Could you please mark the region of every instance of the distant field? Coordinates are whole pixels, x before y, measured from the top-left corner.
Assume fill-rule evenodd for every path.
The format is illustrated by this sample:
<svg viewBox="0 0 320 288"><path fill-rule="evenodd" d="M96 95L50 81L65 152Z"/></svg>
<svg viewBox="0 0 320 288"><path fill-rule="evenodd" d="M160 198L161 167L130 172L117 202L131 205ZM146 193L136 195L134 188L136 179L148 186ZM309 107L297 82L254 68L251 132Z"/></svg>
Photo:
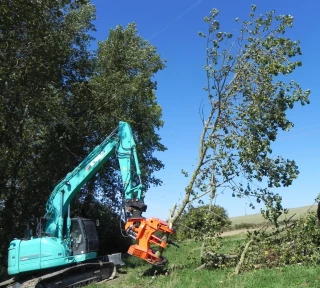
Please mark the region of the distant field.
<svg viewBox="0 0 320 288"><path fill-rule="evenodd" d="M257 214L242 216L235 217L231 217L230 220L232 221L232 225L235 225L243 223L257 224L261 224L262 223L267 222L262 216L259 212ZM317 207L317 205L312 205L310 206L306 206L295 208L293 208L289 209L289 213L286 216L287 219L291 217L291 216L295 214L295 216L291 219L295 219L299 217L309 211L316 211ZM284 221L285 217L283 214L281 217L280 215L280 221Z"/></svg>

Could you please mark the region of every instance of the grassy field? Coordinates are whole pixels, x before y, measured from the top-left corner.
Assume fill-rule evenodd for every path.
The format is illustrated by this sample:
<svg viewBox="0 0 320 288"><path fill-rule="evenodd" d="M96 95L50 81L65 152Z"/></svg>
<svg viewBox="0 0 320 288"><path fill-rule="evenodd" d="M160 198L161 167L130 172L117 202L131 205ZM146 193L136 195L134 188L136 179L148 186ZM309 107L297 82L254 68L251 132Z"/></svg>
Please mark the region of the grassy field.
<svg viewBox="0 0 320 288"><path fill-rule="evenodd" d="M232 225L237 225L243 223L257 224L261 224L265 222L267 222L262 216L259 211L259 213L251 215L242 216L236 217L231 217L230 220L232 221ZM283 221L286 217L287 219L293 216L292 219L295 219L306 213L308 211L314 211L317 209L317 205L313 205L309 206L305 206L296 208L289 209L289 214L280 216L280 220L278 221Z"/></svg>
<svg viewBox="0 0 320 288"><path fill-rule="evenodd" d="M103 285L109 288L117 288L128 287L135 288L150 287L187 288L214 287L233 288L268 287L272 288L295 287L320 287L320 267L291 266L280 268L255 270L249 272L245 272L235 276L231 276L233 268L194 271L194 269L200 265L199 260L200 243L196 243L193 241L187 241L182 243L180 248L170 247L166 252L166 257L170 260L169 268L173 264L180 268L174 269L165 274L166 270L159 270L157 271L144 262L131 256L126 259L127 264L126 268L122 268L116 279L110 281L105 284L99 284L99 288ZM225 237L223 241L224 245L221 252L226 252L231 250L240 241L244 241L244 236L235 235L237 236ZM98 285L91 285L92 288Z"/></svg>

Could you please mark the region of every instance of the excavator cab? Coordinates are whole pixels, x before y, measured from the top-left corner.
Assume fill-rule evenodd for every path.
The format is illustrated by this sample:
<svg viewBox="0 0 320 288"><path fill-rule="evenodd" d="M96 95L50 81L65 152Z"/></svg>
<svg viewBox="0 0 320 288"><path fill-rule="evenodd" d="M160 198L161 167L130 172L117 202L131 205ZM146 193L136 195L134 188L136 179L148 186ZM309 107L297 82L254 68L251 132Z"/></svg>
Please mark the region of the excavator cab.
<svg viewBox="0 0 320 288"><path fill-rule="evenodd" d="M80 218L72 218L71 221L71 231L70 229L71 244L73 255L88 254L86 253L94 252L98 251L99 247L99 241L94 221L88 219Z"/></svg>

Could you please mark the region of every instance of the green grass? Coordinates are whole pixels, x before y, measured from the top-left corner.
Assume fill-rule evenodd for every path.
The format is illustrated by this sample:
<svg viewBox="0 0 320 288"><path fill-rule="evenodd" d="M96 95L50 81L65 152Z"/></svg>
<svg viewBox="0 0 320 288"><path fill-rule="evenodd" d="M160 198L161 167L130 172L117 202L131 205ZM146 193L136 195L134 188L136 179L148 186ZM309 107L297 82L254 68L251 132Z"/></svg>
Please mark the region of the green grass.
<svg viewBox="0 0 320 288"><path fill-rule="evenodd" d="M230 220L232 221L232 225L243 224L241 223L256 224L260 224L267 223L267 221L262 217L261 213L257 213L257 214L243 216L235 217L231 217ZM292 219L296 219L304 214L308 211L316 211L317 207L317 205L310 205L312 206L307 206L289 209L289 213L285 216L285 215L281 215L279 219L279 221L284 221L286 216L287 219L293 216Z"/></svg>
<svg viewBox="0 0 320 288"><path fill-rule="evenodd" d="M125 275L120 275L119 279L113 280L107 283L106 287L112 288L127 287L132 287L136 288L141 287L152 287L185 288L210 287L233 288L275 288L298 287L310 287L319 288L320 284L320 267L296 267L287 267L279 269L262 269L244 273L231 277L230 276L232 269L216 270L204 270L196 272L191 269L184 269L171 272L168 276L164 275L155 276L155 280L150 276L141 276L138 271Z"/></svg>
<svg viewBox="0 0 320 288"><path fill-rule="evenodd" d="M200 265L199 260L200 244L193 241L184 241L179 249L172 247L168 248L165 255L170 261L169 267L174 263L178 268L165 275L166 270L155 269L141 260L130 256L126 258L127 267L122 269L117 278L106 283L105 286L109 288L116 288L129 287L134 288L151 287L186 288L209 287L238 288L243 287L247 288L254 287L256 288L265 287L275 288L280 287L320 287L320 267L291 266L279 268L254 270L249 272L244 272L235 276L230 276L234 270L233 268L194 271L194 269ZM233 249L239 242L245 239L243 234L224 238L221 252L227 253ZM92 288L97 285L91 285ZM100 284L99 287L104 287Z"/></svg>

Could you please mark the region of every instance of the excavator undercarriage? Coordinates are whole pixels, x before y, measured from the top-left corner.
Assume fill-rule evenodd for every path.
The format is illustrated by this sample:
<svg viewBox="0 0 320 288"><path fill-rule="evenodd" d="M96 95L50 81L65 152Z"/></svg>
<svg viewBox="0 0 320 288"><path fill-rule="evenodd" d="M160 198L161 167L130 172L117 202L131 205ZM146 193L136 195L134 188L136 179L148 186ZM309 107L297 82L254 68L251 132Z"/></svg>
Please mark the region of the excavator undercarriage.
<svg viewBox="0 0 320 288"><path fill-rule="evenodd" d="M17 288L56 288L79 287L88 285L91 283L101 283L113 279L116 274L116 268L117 264L124 264L121 260L121 253L109 255L111 261L113 261L120 258L120 262L117 260L117 263L107 261L109 260L105 256L86 263L77 264L55 271L54 270L42 271L37 275L36 273L32 275L18 275L4 282L0 283L0 287Z"/></svg>

